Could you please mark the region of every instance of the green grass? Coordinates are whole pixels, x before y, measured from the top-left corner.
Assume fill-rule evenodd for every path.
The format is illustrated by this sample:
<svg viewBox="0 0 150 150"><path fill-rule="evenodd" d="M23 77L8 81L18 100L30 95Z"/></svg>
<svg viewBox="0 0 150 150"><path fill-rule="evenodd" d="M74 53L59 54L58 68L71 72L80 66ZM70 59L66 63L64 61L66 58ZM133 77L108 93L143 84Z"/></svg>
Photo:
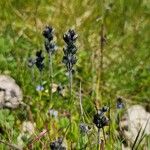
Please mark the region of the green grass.
<svg viewBox="0 0 150 150"><path fill-rule="evenodd" d="M47 134L34 144L34 149L43 149L42 141L48 148L50 143L49 139L54 140L59 136L66 136L69 146L71 140L79 150L87 141L87 149L95 149L96 143L93 147L97 133L96 129L92 123L95 112L95 101L98 101L101 108L104 105L110 105L111 109L111 116L113 119L116 111L116 97L119 95L131 100L128 104L143 103L150 103L150 60L149 37L150 33L149 26L150 5L148 0L105 0L103 3L99 0L36 0L0 0L0 73L4 74L8 74L13 77L23 90L24 96L23 102L30 106L30 111L32 115L33 119L36 124L36 134L39 134L45 127L47 121L49 127L52 129L51 134ZM39 73L35 67L35 79L33 83L30 70L27 66L27 61L30 56L34 56L37 50L42 49L46 55L44 48L44 39L42 35L42 31L46 25L52 25L55 29L55 38L58 48L57 52L53 57L53 83L65 85L66 91L66 96L62 97L56 91L53 95L53 98L50 105L49 103L50 95L45 91L41 93L36 92L35 88L39 83ZM74 28L79 36L77 42L78 51L77 56L78 60L75 69L75 73L73 76L73 97L74 103L71 107L73 115L72 118L73 133L66 132L69 121L67 117L61 117L62 112L68 111L68 84L68 80L65 74L65 67L62 62L64 42L62 36L70 28ZM31 119L28 111L23 107L10 111L6 109L0 111L0 119L5 121L0 122L0 126L4 131L3 135L0 132L0 139L12 143L17 144L17 137L20 133L22 121ZM79 132L80 112L79 97L77 96L80 90L80 81L82 85L82 103L85 114L84 117L85 122L90 124L92 128L90 135L82 137ZM120 145L121 141L118 140L116 135L116 126L115 121L111 121L111 140L106 145L107 149L120 149ZM104 26L104 34L106 34L106 43L103 50L103 68L100 68L100 33L103 22ZM59 119L51 118L50 123L47 113L50 106L59 111ZM48 64L47 62L42 76L45 88L48 89ZM0 149L8 149L4 144L0 144ZM3 115L7 112L7 116ZM46 57L46 62L49 60ZM102 77L99 75L102 73Z"/></svg>

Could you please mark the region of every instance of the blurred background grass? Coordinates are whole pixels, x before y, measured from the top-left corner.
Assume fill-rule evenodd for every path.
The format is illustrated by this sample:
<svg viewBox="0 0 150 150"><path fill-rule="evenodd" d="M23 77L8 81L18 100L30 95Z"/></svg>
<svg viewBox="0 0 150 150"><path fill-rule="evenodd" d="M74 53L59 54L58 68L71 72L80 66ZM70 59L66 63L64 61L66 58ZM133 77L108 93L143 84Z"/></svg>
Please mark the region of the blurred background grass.
<svg viewBox="0 0 150 150"><path fill-rule="evenodd" d="M54 26L57 39L56 39L59 49L56 58L56 62L61 63L61 58L63 43L62 34L69 28L75 28L79 36L78 43L79 52L78 53L78 70L79 70L78 74L85 84L91 86L92 82L96 83L96 78L98 68L100 43L100 39L99 35L101 27L102 17L102 12L103 10L104 21L106 32L107 43L104 52L104 60L105 72L104 79L106 82L106 88L110 91L116 93L117 91L124 92L124 94L146 98L150 97L148 90L150 81L149 74L150 70L149 59L150 55L149 44L149 3L145 0L132 1L128 0L122 0L118 1L108 0L103 3L99 0L73 0L71 1L67 0L63 1L55 0L56 1L48 0L36 0L32 1L28 0L9 0L7 1L1 0L0 5L0 50L0 61L1 65L0 68L1 72L8 70L14 72L12 76L18 75L16 67L18 63L22 64L26 61L27 57L39 49L43 49L43 38L41 34L43 29L47 25Z"/></svg>
<svg viewBox="0 0 150 150"><path fill-rule="evenodd" d="M24 101L33 107L33 114L36 106L34 100L38 96L31 84L32 81L29 69L27 67L27 61L30 56L35 55L35 52L40 49L44 49L44 40L42 36L42 31L46 25L50 25L54 27L58 49L56 54L54 57L54 83L58 84L61 83L65 85L67 82L62 62L63 48L64 44L62 36L69 28L74 28L79 36L77 43L78 47L78 60L74 80L74 90L78 92L79 82L82 81L83 97L84 101L83 102L85 109L89 114L93 111L95 98L102 104L108 104L111 100L111 107L115 106L115 99L118 94L132 100L133 103L141 102L145 103L150 102L150 50L149 46L150 40L150 33L149 26L150 22L149 18L150 12L150 4L148 0L106 0L102 1L98 0L34 0L0 0L0 72L2 73L9 74L15 78L24 91ZM104 60L103 80L104 84L103 87L99 88L99 82L100 42L100 35L102 20L104 23L104 27L107 41L103 52ZM47 72L47 68L45 68L43 77L46 81ZM58 107L63 103L57 101L53 103ZM42 101L42 110L47 102ZM38 83L38 74L35 79L35 83ZM103 98L100 94L103 89ZM48 100L49 99L46 95L44 99ZM57 94L54 98L57 100ZM31 96L31 99L27 98Z"/></svg>

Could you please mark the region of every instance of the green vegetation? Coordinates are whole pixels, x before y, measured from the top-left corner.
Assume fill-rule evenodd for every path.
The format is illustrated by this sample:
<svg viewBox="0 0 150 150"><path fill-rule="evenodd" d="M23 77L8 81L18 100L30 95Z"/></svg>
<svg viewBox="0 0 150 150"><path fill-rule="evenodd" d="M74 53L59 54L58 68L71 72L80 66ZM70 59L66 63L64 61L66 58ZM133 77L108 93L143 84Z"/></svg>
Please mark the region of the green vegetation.
<svg viewBox="0 0 150 150"><path fill-rule="evenodd" d="M150 12L150 2L147 0L40 0L0 0L0 74L7 74L13 77L23 90L24 97L23 101L29 107L22 106L16 110L0 109L0 139L17 145L17 138L21 130L22 121L31 121L36 123L35 134L29 139L24 140L25 148L32 143L36 136L40 134L45 128L49 131L38 140L32 144L33 149L50 149L50 143L59 137L63 137L69 148L78 149L87 149L91 150L97 148L97 129L93 122L93 118L96 113L96 108L101 108L106 105L110 108L107 115L110 120L110 125L100 134L104 140L104 133L110 133L109 141L106 140L105 148L109 150L114 149L121 149L121 142L116 132L118 125L116 124L115 117L117 111L116 106L116 96L122 96L127 99L126 104L128 105L140 103L145 104L150 102L150 50L149 46L150 40L149 18ZM76 42L77 48L77 62L74 66L75 70L73 74L72 88L71 95L70 92L68 77L66 74L66 68L62 61L64 55L63 50L65 43L62 35L72 27L78 35ZM55 29L54 34L54 40L57 46L57 51L52 55L53 75L51 80L49 74L49 58L45 49L44 44L45 40L42 33L46 25L50 25ZM36 91L36 87L40 84L40 73L36 67L32 69L28 67L28 61L30 57L34 58L37 51L42 50L45 57L45 66L42 72L42 79L43 91ZM88 124L91 129L90 134L81 134L79 126L82 122ZM50 83L64 86L63 95L57 91L51 96L54 87ZM48 115L49 109L58 111L58 117ZM6 145L0 143L0 149L9 149ZM71 120L68 118L71 112ZM52 91L48 90L52 87Z"/></svg>

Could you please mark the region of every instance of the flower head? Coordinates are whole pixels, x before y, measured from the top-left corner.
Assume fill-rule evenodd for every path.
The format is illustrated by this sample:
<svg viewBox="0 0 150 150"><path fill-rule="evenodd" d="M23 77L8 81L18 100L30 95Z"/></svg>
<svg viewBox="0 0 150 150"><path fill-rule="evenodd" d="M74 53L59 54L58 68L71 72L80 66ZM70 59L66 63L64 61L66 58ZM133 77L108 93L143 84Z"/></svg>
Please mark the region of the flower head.
<svg viewBox="0 0 150 150"><path fill-rule="evenodd" d="M76 40L77 39L77 35L74 30L70 29L69 28L68 32L65 33L63 37L64 41L69 45L69 44L73 44Z"/></svg>
<svg viewBox="0 0 150 150"><path fill-rule="evenodd" d="M43 63L44 57L43 55L42 57L42 50L38 51L36 53L36 62L35 63L37 67L39 70L40 71L42 71L44 67L44 61Z"/></svg>
<svg viewBox="0 0 150 150"><path fill-rule="evenodd" d="M103 127L108 125L109 121L109 119L103 114L108 111L108 108L106 107L101 108L103 109L98 110L97 114L94 115L93 123L94 121L94 123L97 127L98 128L103 128Z"/></svg>
<svg viewBox="0 0 150 150"><path fill-rule="evenodd" d="M77 59L75 55L77 51L77 48L75 44L74 44L77 38L77 36L74 30L69 29L68 32L65 33L63 37L63 38L66 43L66 45L64 49L63 50L64 54L62 62L65 64L68 72L70 71L70 73L73 69L74 64L77 62Z"/></svg>
<svg viewBox="0 0 150 150"><path fill-rule="evenodd" d="M56 141L51 142L50 145L51 150L66 150L66 148L67 147L63 146L63 138L59 137Z"/></svg>
<svg viewBox="0 0 150 150"><path fill-rule="evenodd" d="M44 43L45 47L46 50L48 54L49 53L53 54L56 50L57 49L56 45L53 41L54 34L53 36L54 32L53 34L54 30L51 26L46 26L43 32L43 35L45 39L45 45Z"/></svg>
<svg viewBox="0 0 150 150"><path fill-rule="evenodd" d="M53 40L53 28L49 26L46 26L43 32L43 36L50 41Z"/></svg>
<svg viewBox="0 0 150 150"><path fill-rule="evenodd" d="M44 87L41 85L39 85L36 87L36 91L39 91L37 92L42 91L44 90Z"/></svg>
<svg viewBox="0 0 150 150"><path fill-rule="evenodd" d="M116 105L117 109L123 109L125 106L123 102L121 97L119 97L118 96Z"/></svg>

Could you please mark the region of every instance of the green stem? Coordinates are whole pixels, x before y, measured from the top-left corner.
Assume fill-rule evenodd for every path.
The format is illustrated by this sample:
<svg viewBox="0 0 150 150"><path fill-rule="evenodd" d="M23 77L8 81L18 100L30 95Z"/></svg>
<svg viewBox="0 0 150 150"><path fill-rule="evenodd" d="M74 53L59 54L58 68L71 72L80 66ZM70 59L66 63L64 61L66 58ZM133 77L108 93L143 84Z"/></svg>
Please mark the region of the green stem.
<svg viewBox="0 0 150 150"><path fill-rule="evenodd" d="M69 70L69 84L70 96L70 102L71 104L72 92L72 70Z"/></svg>
<svg viewBox="0 0 150 150"><path fill-rule="evenodd" d="M39 93L40 101L42 100L42 94L41 90L42 86L42 71L40 71L40 89Z"/></svg>
<svg viewBox="0 0 150 150"><path fill-rule="evenodd" d="M52 93L52 90L53 86L52 88L53 84L53 65L52 54L53 53L49 52L49 77L50 81L48 82L49 86L49 90L50 100L49 107L50 105L53 97ZM48 128L49 139L51 139L50 135L51 133L50 134L50 129L51 127ZM51 118L49 118L49 122L51 122Z"/></svg>
<svg viewBox="0 0 150 150"><path fill-rule="evenodd" d="M72 71L70 68L69 73L69 92L70 96L69 107L70 119L69 117L70 127L70 134L72 131L72 119L71 121L72 117L71 107L72 105ZM72 144L71 143L71 145L72 145Z"/></svg>
<svg viewBox="0 0 150 150"><path fill-rule="evenodd" d="M32 67L31 70L32 81L34 81L34 69Z"/></svg>
<svg viewBox="0 0 150 150"><path fill-rule="evenodd" d="M70 114L71 116L71 112L72 98L72 70L69 70L69 90L70 100L69 104L70 110Z"/></svg>
<svg viewBox="0 0 150 150"><path fill-rule="evenodd" d="M97 150L101 149L100 148L100 128L98 128L98 129L97 142Z"/></svg>
<svg viewBox="0 0 150 150"><path fill-rule="evenodd" d="M52 92L53 78L53 64L52 55L50 51L49 54L49 71L50 85L49 91L50 97L50 102L51 102L53 97Z"/></svg>
<svg viewBox="0 0 150 150"><path fill-rule="evenodd" d="M80 105L80 112L81 114L80 118L81 116L81 121L85 122L84 121L84 116L82 115L84 115L82 103L82 94L81 81L80 83L79 95Z"/></svg>

